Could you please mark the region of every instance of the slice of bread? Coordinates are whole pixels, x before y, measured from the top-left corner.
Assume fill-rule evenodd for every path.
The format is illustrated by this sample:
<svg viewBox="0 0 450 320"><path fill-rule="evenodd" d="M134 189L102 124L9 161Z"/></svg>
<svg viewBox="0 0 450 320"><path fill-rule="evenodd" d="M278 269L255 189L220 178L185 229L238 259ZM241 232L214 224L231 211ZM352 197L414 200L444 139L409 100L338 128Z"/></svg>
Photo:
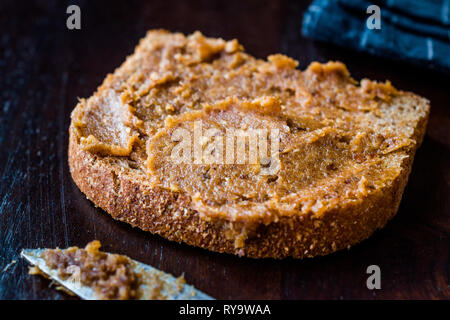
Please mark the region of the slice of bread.
<svg viewBox="0 0 450 320"><path fill-rule="evenodd" d="M117 219L172 240L212 250L257 258L311 257L328 254L360 242L385 225L396 213L410 172L414 155L424 136L429 112L429 101L412 93L398 91L389 82L379 83L365 79L358 83L351 78L345 66L340 62L313 63L303 72L297 69L297 61L280 54L269 56L267 61L259 60L243 52L242 46L236 41L208 38L197 32L187 37L182 34L157 30L149 32L122 66L108 76L92 97L80 101L74 110L70 127L69 162L73 179L90 200Z"/></svg>

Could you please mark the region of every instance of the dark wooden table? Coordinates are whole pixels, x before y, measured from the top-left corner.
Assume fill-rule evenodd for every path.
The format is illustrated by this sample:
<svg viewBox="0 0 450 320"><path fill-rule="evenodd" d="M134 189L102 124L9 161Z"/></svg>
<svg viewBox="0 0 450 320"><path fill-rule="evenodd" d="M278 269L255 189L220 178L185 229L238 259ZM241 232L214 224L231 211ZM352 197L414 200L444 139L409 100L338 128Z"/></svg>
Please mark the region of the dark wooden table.
<svg viewBox="0 0 450 320"><path fill-rule="evenodd" d="M176 275L184 273L187 281L212 296L223 299L446 299L450 298L449 274L450 210L450 78L446 75L312 41L302 37L300 31L302 14L309 2L287 1L171 1L15 1L3 0L0 12L0 299L74 299L49 287L49 280L28 276L26 263L19 257L20 248L83 246L94 238L102 241L105 250L124 254ZM416 157L412 173L398 214L385 228L354 248L325 257L303 260L254 260L216 253L168 241L115 221L87 200L71 180L67 160L67 150L69 117L78 97L89 97L108 72L112 72L134 48L140 38L151 28L161 28L188 33L198 29L211 36L238 38L250 53L262 58L272 53L281 52L299 60L302 70L311 60L339 60L346 63L355 78L389 79L400 89L413 91L430 99L432 108L427 135ZM66 28L66 7L73 3L81 5L82 30L71 31ZM381 267L381 290L369 291L366 286L366 268L373 263ZM14 260L18 261L4 270Z"/></svg>

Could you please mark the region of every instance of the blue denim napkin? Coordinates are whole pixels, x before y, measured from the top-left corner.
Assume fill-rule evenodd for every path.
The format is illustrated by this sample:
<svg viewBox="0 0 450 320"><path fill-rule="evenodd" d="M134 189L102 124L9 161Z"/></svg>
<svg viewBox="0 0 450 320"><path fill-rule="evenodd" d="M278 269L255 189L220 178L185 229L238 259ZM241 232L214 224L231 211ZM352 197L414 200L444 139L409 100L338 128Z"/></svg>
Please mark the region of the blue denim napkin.
<svg viewBox="0 0 450 320"><path fill-rule="evenodd" d="M304 16L302 29L303 35L321 41L328 42L396 60L404 60L418 65L425 66L450 73L450 0L381 0L377 1L359 0L314 0L307 10ZM369 29L366 24L367 19L372 15L365 12L372 3L378 5L381 13L381 29Z"/></svg>

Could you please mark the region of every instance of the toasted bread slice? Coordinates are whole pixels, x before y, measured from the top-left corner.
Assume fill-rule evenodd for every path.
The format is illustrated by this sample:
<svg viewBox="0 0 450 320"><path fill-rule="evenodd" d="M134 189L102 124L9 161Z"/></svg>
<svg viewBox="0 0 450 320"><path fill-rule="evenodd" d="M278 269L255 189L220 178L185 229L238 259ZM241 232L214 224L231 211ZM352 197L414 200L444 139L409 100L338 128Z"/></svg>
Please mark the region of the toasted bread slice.
<svg viewBox="0 0 450 320"><path fill-rule="evenodd" d="M328 254L360 242L385 225L396 213L410 172L414 155L424 136L429 112L429 101L412 93L398 91L389 82L380 83L364 79L359 83L351 78L344 64L337 62L322 64L314 62L303 72L297 69L297 61L280 54L269 56L266 62L246 54L238 41L207 38L198 32L187 37L178 33L156 30L148 33L125 63L106 79L93 96L79 102L72 114L69 147L69 162L73 180L88 198L115 218L169 239L216 251L257 258L311 257Z"/></svg>

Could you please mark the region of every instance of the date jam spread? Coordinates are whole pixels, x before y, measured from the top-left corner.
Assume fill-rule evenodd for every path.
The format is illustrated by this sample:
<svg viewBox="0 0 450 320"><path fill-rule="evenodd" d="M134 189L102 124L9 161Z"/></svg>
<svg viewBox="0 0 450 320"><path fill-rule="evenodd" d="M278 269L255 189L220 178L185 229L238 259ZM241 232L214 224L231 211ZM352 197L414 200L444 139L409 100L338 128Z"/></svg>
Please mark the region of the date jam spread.
<svg viewBox="0 0 450 320"><path fill-rule="evenodd" d="M398 92L389 82L379 83L365 79L358 83L351 78L344 64L337 62L322 64L314 62L304 71L296 69L298 62L281 54L271 55L267 61L256 59L242 51L243 47L235 40L230 41L208 38L197 32L187 37L181 34L162 31L152 31L139 45L136 51L113 75L108 76L96 94L88 100L82 100L72 116L77 139L85 150L117 162L126 161L131 169L146 173L152 185L186 193L191 197L193 206L202 214L248 219L255 217L268 223L277 219L278 215L287 215L309 210L320 216L327 206L337 206L343 200L357 199L393 180L399 173L398 159L391 155L412 142L394 126L389 126L386 106ZM227 129L272 129L279 133L277 171L270 174L260 174L264 167L269 165L262 156L253 164L225 163L197 163L188 156L189 161L175 162L170 160L177 143L174 136L177 129L192 130L197 121L201 121L204 130L213 129L220 135L226 135ZM111 290L116 298L134 295L135 276L127 271L125 260L115 258L113 266L106 257L101 264L108 270L120 276L105 285L113 285L124 280L125 290ZM90 254L98 255L91 247L77 254L89 259ZM64 259L54 252L51 261L57 264ZM88 271L88 280L98 276ZM103 284L98 282L100 293Z"/></svg>
<svg viewBox="0 0 450 320"><path fill-rule="evenodd" d="M87 286L93 288L99 299L107 300L114 299L135 299L137 295L139 283L139 275L133 270L129 258L125 256L116 254L109 254L99 251L101 244L96 240L91 242L83 249L76 247L71 247L65 250L57 249L49 249L44 251L43 258L49 268L58 270L58 275L64 280L69 278L73 281L79 281L80 285Z"/></svg>
<svg viewBox="0 0 450 320"><path fill-rule="evenodd" d="M87 244L85 248L71 247L63 250L59 249L47 249L43 251L42 257L49 268L57 271L59 278L66 281L68 280L74 282L80 286L92 288L95 293L95 298L101 300L127 300L131 299L148 300L165 300L177 295L184 290L185 281L183 276L176 278L173 283L167 280L168 275L161 271L156 269L145 269L138 263L123 255L102 252L98 249L102 246L97 239ZM46 277L48 276L37 267L30 268L30 274L40 274ZM60 286L62 290L67 291L68 290Z"/></svg>

